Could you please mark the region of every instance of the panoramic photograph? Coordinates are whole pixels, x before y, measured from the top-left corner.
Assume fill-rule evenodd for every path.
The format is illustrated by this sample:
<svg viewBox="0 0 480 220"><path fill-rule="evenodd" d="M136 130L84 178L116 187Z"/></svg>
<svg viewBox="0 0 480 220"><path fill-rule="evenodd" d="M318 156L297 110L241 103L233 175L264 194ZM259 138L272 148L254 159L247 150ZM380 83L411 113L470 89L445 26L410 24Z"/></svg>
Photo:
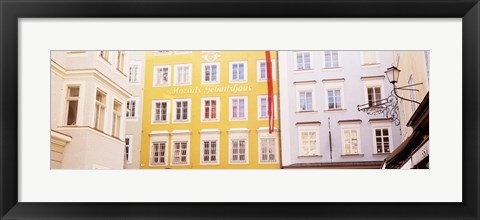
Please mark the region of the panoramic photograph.
<svg viewBox="0 0 480 220"><path fill-rule="evenodd" d="M126 50L68 51L51 51L51 95L50 124L51 130L50 169L78 170L113 169L366 169L429 169L429 115L430 51L359 50L263 51L259 50L245 51L204 50L200 51L170 50L130 51Z"/></svg>

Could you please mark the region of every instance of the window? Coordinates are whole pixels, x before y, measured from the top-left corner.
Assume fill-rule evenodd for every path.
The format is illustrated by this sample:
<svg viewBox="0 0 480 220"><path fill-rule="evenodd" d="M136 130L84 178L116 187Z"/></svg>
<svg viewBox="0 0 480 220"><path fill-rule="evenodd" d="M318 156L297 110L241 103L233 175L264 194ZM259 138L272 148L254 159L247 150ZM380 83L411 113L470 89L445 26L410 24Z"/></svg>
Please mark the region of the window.
<svg viewBox="0 0 480 220"><path fill-rule="evenodd" d="M268 106L268 97L266 96L263 96L259 97L259 104L260 112L259 117L263 118L268 117L268 110L267 112Z"/></svg>
<svg viewBox="0 0 480 220"><path fill-rule="evenodd" d="M189 64L182 64L180 65L175 65L175 85L190 85L191 83L191 65Z"/></svg>
<svg viewBox="0 0 480 220"><path fill-rule="evenodd" d="M232 140L231 143L231 150L232 148L231 156L232 154L231 162L236 163L242 163L246 162L246 140L242 140L244 139L240 140Z"/></svg>
<svg viewBox="0 0 480 220"><path fill-rule="evenodd" d="M118 51L117 64L117 70L118 70L123 73L124 71L124 66L125 52L123 51Z"/></svg>
<svg viewBox="0 0 480 220"><path fill-rule="evenodd" d="M109 51L100 51L100 57L101 57L108 62L109 60Z"/></svg>
<svg viewBox="0 0 480 220"><path fill-rule="evenodd" d="M339 89L335 89L337 90L327 90L328 98L328 108L329 110L334 109L340 109L342 108L341 101L341 93Z"/></svg>
<svg viewBox="0 0 480 220"><path fill-rule="evenodd" d="M132 83L136 83L140 82L140 75L139 77L140 71L140 62L136 61L132 61L130 64L129 71L129 82Z"/></svg>
<svg viewBox="0 0 480 220"><path fill-rule="evenodd" d="M299 107L300 111L312 111L313 109L312 91L300 91L299 94Z"/></svg>
<svg viewBox="0 0 480 220"><path fill-rule="evenodd" d="M266 81L267 79L267 72L266 61L264 60L258 60L257 63L257 81ZM275 64L275 60L271 60L272 64L272 80L275 80L276 76L275 68L276 68Z"/></svg>
<svg viewBox="0 0 480 220"><path fill-rule="evenodd" d="M188 142L184 141L180 142L174 142L173 145L173 154L172 163L175 164L186 164L188 163L187 158L188 146Z"/></svg>
<svg viewBox="0 0 480 220"><path fill-rule="evenodd" d="M351 126L343 127L342 130L342 137L343 153L348 155L349 154L359 154L361 153L360 148L360 142L359 125L357 126Z"/></svg>
<svg viewBox="0 0 480 220"><path fill-rule="evenodd" d="M331 80L323 80L325 92L325 110L330 110L334 111L337 110L341 110L345 108L344 96L343 91L344 83L343 85L344 79L333 79Z"/></svg>
<svg viewBox="0 0 480 220"><path fill-rule="evenodd" d="M66 125L77 125L78 106L79 102L79 87L69 87L67 88L66 107Z"/></svg>
<svg viewBox="0 0 480 220"><path fill-rule="evenodd" d="M126 118L128 119L132 119L136 118L137 111L136 113L137 106L136 99L137 98L132 98L128 100L126 104Z"/></svg>
<svg viewBox="0 0 480 220"><path fill-rule="evenodd" d="M211 63L207 64L202 64L203 67L202 72L202 82L205 83L218 83L219 81L219 70L220 72L219 64L217 63Z"/></svg>
<svg viewBox="0 0 480 220"><path fill-rule="evenodd" d="M120 134L121 118L121 103L117 102L119 101L114 101L113 110L112 130L112 135L115 137L119 138Z"/></svg>
<svg viewBox="0 0 480 220"><path fill-rule="evenodd" d="M260 162L276 162L276 155L275 138L260 138L260 147L261 151L260 158L261 156Z"/></svg>
<svg viewBox="0 0 480 220"><path fill-rule="evenodd" d="M382 99L381 96L381 87L369 87L371 88L367 88L367 93L368 103L370 107L373 106L380 104L380 102L378 102Z"/></svg>
<svg viewBox="0 0 480 220"><path fill-rule="evenodd" d="M166 151L166 142L153 142L152 145L150 163L152 165L165 165L166 163L166 157L165 159Z"/></svg>
<svg viewBox="0 0 480 220"><path fill-rule="evenodd" d="M249 130L246 128L231 128L228 130L229 136L229 162L230 164L234 164L243 163L243 164L248 163L248 142Z"/></svg>
<svg viewBox="0 0 480 220"><path fill-rule="evenodd" d="M104 127L104 119L106 104L106 97L105 93L101 92L102 91L97 90L96 95L96 100L94 118L94 128L103 131Z"/></svg>
<svg viewBox="0 0 480 220"><path fill-rule="evenodd" d="M203 153L202 162L205 163L216 163L217 161L217 140L207 140L203 141Z"/></svg>
<svg viewBox="0 0 480 220"><path fill-rule="evenodd" d="M178 121L189 121L190 109L190 100L184 99L180 100L176 100L175 103L175 120Z"/></svg>
<svg viewBox="0 0 480 220"><path fill-rule="evenodd" d="M202 98L202 104L201 102L202 108L201 112L202 116L202 121L218 121L219 115L219 98L217 97L214 97L210 98Z"/></svg>
<svg viewBox="0 0 480 220"><path fill-rule="evenodd" d="M389 129L387 128L378 128L374 129L375 134L376 152L377 153L389 153L390 151L390 146Z"/></svg>
<svg viewBox="0 0 480 220"><path fill-rule="evenodd" d="M169 101L167 100L161 100L159 101L154 101L153 104L153 122L159 122L164 123L169 121Z"/></svg>
<svg viewBox="0 0 480 220"><path fill-rule="evenodd" d="M295 52L295 64L296 70L308 70L312 69L311 67L310 56L310 52L309 52L303 51L305 52Z"/></svg>
<svg viewBox="0 0 480 220"><path fill-rule="evenodd" d="M340 67L339 64L339 56L338 51L324 51L324 68L336 68Z"/></svg>
<svg viewBox="0 0 480 220"><path fill-rule="evenodd" d="M245 62L231 62L230 65L230 81L233 82L243 81L247 81L247 63Z"/></svg>
<svg viewBox="0 0 480 220"><path fill-rule="evenodd" d="M316 81L302 81L298 82L294 82L296 91L296 104L297 112L311 112L317 110L315 98L316 97L315 92L315 88Z"/></svg>
<svg viewBox="0 0 480 220"><path fill-rule="evenodd" d="M300 138L300 156L313 156L318 155L317 152L317 146L318 140L317 131L315 130L300 130L299 134Z"/></svg>
<svg viewBox="0 0 480 220"><path fill-rule="evenodd" d="M378 59L377 52L375 51L362 51L361 54L362 65L371 65L380 63L378 61Z"/></svg>
<svg viewBox="0 0 480 220"><path fill-rule="evenodd" d="M131 164L132 162L132 144L133 146L132 139L134 137L130 135L126 135L125 140L125 162L128 162L126 163Z"/></svg>
<svg viewBox="0 0 480 220"><path fill-rule="evenodd" d="M164 66L155 66L154 69L154 86L163 86L170 85L170 66L166 65Z"/></svg>
<svg viewBox="0 0 480 220"><path fill-rule="evenodd" d="M247 100L248 100L246 96L242 97L230 97L230 118L234 120L239 120L237 119L243 120L248 118L247 113L248 106Z"/></svg>

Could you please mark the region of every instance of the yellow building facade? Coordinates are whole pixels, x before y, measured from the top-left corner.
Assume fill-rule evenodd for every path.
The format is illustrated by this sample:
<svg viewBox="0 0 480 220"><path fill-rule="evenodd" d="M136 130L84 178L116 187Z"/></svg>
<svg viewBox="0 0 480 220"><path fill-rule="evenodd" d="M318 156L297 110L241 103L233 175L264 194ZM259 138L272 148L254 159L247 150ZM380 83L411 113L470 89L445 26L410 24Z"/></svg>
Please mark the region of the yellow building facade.
<svg viewBox="0 0 480 220"><path fill-rule="evenodd" d="M275 118L273 134L268 132L268 114L267 81L265 59L265 51L148 51L146 55L144 89L140 169L164 169L169 168L194 169L271 169L280 168L280 148L278 115L277 53L272 51L272 58Z"/></svg>

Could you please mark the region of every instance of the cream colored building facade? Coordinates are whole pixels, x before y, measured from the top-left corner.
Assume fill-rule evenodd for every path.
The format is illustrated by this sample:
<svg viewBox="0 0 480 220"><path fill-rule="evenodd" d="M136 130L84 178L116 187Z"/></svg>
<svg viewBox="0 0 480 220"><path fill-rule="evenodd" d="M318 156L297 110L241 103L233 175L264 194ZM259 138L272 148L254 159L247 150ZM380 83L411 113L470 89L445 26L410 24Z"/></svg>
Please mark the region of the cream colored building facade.
<svg viewBox="0 0 480 220"><path fill-rule="evenodd" d="M51 51L51 169L124 169L126 105L131 95L128 91L128 52L120 51Z"/></svg>
<svg viewBox="0 0 480 220"><path fill-rule="evenodd" d="M145 65L145 51L129 51L129 66L127 76L129 85L128 90L132 96L128 99L126 107L126 118L125 141L125 169L140 169L140 153L141 145L142 123L142 112L144 87Z"/></svg>

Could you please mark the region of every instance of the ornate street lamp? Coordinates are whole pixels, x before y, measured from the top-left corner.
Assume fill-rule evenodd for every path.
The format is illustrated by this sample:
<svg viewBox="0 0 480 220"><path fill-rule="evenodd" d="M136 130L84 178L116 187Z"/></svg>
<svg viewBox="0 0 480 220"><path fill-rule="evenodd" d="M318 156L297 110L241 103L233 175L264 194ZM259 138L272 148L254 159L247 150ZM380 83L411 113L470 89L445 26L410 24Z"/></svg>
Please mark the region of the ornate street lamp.
<svg viewBox="0 0 480 220"><path fill-rule="evenodd" d="M419 83L399 87L395 86L398 81L401 70L400 70L395 66L391 65L385 72L387 76L388 81L393 85L393 89L388 97L383 99L372 101L369 100L369 103L358 105L357 106L358 111L362 111L370 115L384 114L385 118L391 118L397 127L400 123L398 109L398 99L413 102L417 104L421 104L414 100L407 99L398 95L396 90L420 91L412 87L423 84Z"/></svg>

